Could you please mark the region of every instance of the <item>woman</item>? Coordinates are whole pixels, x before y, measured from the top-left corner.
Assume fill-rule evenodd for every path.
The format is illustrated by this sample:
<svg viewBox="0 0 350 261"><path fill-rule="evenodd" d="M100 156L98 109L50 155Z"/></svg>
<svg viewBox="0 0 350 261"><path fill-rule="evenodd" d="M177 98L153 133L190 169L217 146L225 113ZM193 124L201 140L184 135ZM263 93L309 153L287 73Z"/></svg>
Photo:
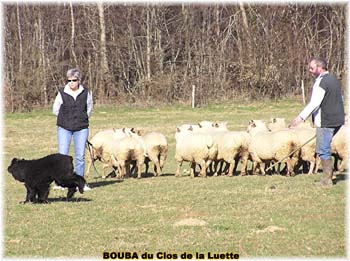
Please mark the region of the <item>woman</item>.
<svg viewBox="0 0 350 261"><path fill-rule="evenodd" d="M73 137L74 144L75 164L75 171L79 176L84 176L85 162L85 146L89 133L89 118L92 112L93 106L92 96L88 89L81 85L81 72L75 68L67 71L67 83L64 87L60 89L55 99L53 106L53 112L57 117L57 130L58 152L65 155L69 154L70 143ZM84 191L91 190L86 184Z"/></svg>

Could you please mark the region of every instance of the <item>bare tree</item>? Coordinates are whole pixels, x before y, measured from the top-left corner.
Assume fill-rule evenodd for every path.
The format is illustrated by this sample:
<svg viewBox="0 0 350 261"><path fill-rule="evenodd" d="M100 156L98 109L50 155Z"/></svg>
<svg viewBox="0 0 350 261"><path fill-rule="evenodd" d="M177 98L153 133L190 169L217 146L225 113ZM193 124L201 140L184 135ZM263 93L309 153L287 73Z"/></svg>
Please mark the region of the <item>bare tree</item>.
<svg viewBox="0 0 350 261"><path fill-rule="evenodd" d="M286 95L294 95L300 93L300 85L303 80L307 87L312 80L305 67L310 57L316 55L326 57L331 69L339 78L345 79L347 69L345 65L345 16L346 6L342 4L333 5L307 4L272 5L268 4L257 5L240 3L228 5L195 4L163 5L139 5L79 4L79 8L71 2L56 5L36 4L5 4L5 36L5 98L7 108L12 111L29 109L34 106L49 105L55 96L58 88L64 84L64 75L67 69L74 65L79 67L84 73L84 81L92 91L96 102L136 102L140 103L159 102L189 102L192 85L197 85L198 104L205 104L214 100L225 100L241 97L257 99L263 97L276 98Z"/></svg>

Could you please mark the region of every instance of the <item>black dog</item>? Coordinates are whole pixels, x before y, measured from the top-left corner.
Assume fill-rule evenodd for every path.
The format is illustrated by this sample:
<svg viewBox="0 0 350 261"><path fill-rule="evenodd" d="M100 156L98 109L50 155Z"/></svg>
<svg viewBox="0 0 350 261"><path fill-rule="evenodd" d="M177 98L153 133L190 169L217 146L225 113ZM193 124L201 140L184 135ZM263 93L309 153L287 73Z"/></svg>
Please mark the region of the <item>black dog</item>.
<svg viewBox="0 0 350 261"><path fill-rule="evenodd" d="M78 187L80 194L84 192L85 179L77 174L73 171L73 159L71 156L60 154L53 154L43 158L32 160L18 159L16 158L12 159L10 166L8 167L8 171L17 181L24 182L27 190L26 200L23 203L31 202L48 203L49 186L54 181L60 186L68 188L67 199L71 198L76 191L76 187Z"/></svg>

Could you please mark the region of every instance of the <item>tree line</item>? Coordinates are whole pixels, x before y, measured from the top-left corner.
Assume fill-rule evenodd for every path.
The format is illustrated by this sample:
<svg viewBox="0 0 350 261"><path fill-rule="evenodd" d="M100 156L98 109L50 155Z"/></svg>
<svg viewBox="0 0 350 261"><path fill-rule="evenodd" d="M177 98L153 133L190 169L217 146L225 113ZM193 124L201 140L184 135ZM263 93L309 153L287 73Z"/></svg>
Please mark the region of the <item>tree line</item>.
<svg viewBox="0 0 350 261"><path fill-rule="evenodd" d="M65 85L65 75L69 68L77 67L82 71L84 84L92 91L96 103L137 103L144 104L181 102L186 103L191 100L192 85L196 87L196 103L202 105L212 101L219 101L242 98L259 99L264 97L275 98L300 93L300 84L304 80L306 85L313 83L306 66L312 56L323 56L329 64L329 70L340 78L345 79L346 68L345 37L345 4L326 5L306 4L290 4L286 5L266 4L253 5L240 3L232 4L138 4L74 4L70 3L58 4L13 4L4 4L4 42L5 48L4 61L4 87L6 111L29 110L36 106L47 106L51 104L59 88Z"/></svg>

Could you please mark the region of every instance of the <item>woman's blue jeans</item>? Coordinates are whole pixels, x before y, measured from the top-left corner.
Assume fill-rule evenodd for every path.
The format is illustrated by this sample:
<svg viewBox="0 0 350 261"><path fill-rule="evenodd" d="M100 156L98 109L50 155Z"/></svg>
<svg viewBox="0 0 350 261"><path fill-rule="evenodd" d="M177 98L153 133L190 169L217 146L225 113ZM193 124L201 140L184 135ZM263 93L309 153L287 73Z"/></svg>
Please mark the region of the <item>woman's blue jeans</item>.
<svg viewBox="0 0 350 261"><path fill-rule="evenodd" d="M332 128L323 128L317 127L316 130L316 152L319 156L321 160L326 160L331 159L331 144L333 136L336 134L340 127Z"/></svg>
<svg viewBox="0 0 350 261"><path fill-rule="evenodd" d="M75 164L75 171L78 175L83 176L84 176L85 164L85 145L88 138L89 133L89 129L88 128L77 131L70 131L65 129L61 127L57 127L58 152L62 154L67 155L69 154L70 144L73 137L74 144Z"/></svg>

